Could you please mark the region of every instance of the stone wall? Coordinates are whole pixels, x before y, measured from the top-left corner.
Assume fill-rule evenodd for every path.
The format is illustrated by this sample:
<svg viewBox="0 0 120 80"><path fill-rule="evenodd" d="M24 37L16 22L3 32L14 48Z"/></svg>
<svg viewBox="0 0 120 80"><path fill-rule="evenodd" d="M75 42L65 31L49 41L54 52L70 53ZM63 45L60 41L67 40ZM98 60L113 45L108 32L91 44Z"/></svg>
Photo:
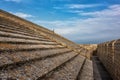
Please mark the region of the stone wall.
<svg viewBox="0 0 120 80"><path fill-rule="evenodd" d="M102 43L98 45L97 54L99 58L102 62L110 74L113 78L115 80L120 80L120 39L116 40L115 40Z"/></svg>

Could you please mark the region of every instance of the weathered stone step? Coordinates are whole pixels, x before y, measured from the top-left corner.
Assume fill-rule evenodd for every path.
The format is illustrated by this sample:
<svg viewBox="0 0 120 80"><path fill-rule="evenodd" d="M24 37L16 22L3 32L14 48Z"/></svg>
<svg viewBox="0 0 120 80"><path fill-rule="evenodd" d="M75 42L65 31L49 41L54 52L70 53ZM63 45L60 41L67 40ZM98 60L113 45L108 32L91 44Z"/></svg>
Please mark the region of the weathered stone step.
<svg viewBox="0 0 120 80"><path fill-rule="evenodd" d="M14 30L21 32L32 34L34 32L30 30L25 28L25 27L22 26L18 28L15 26L16 27L9 25L0 25L1 28Z"/></svg>
<svg viewBox="0 0 120 80"><path fill-rule="evenodd" d="M96 55L92 56L93 65L94 75L94 79L97 80L118 80L116 79L112 79L112 77L107 70L103 64L98 57L99 56L94 56Z"/></svg>
<svg viewBox="0 0 120 80"><path fill-rule="evenodd" d="M38 80L76 80L79 72L84 62L85 59L86 58L79 55L77 56L72 60L67 63L56 70L51 72L51 73L48 74L44 77L42 78L44 79L38 78Z"/></svg>
<svg viewBox="0 0 120 80"><path fill-rule="evenodd" d="M5 25L1 24L0 26L3 28L8 29L10 29L18 31L27 33L32 34L36 33L34 31L27 28L27 30L24 26L20 26L16 25L18 26L14 26L11 24L12 25L3 24Z"/></svg>
<svg viewBox="0 0 120 80"><path fill-rule="evenodd" d="M3 25L0 25L0 29L3 31L4 30L5 31L9 31L13 32L26 34L36 36L42 35L39 33L39 34L34 31L28 32L26 32L26 30L17 29L10 27L3 27Z"/></svg>
<svg viewBox="0 0 120 80"><path fill-rule="evenodd" d="M8 27L13 26L17 28L20 28L29 29L20 23L16 22L15 22L9 19L4 18L0 18L1 23L0 21L1 26L2 25L3 25L7 26L5 27L10 26Z"/></svg>
<svg viewBox="0 0 120 80"><path fill-rule="evenodd" d="M62 45L48 45L50 44L46 45L42 45L44 44L38 45L36 45L32 44L34 45L26 44L10 44L6 43L8 44L4 43L0 43L0 52L8 52L21 51L26 51L30 49L34 49L32 50L37 49L35 50L39 49L43 50L42 49L50 48L63 47Z"/></svg>
<svg viewBox="0 0 120 80"><path fill-rule="evenodd" d="M2 77L7 78L16 79L25 80L32 79L30 80L35 80L40 77L46 74L56 68L69 60L73 57L77 55L77 53L71 52L69 53L63 54L61 55L48 58L41 60L36 60L21 64L8 67L7 69L4 69L0 71L0 78L4 78Z"/></svg>
<svg viewBox="0 0 120 80"><path fill-rule="evenodd" d="M31 24L33 25L24 24L24 23L15 22L10 19L1 18L1 20L0 24L2 25L6 25L15 27L22 28L20 27L27 29L25 30L30 30L30 32L36 33L36 30L35 32L32 27L35 27L35 25ZM41 28L38 28L36 27L36 28L40 30L40 29ZM41 30L43 30L43 29L42 27ZM36 35L38 34L34 34ZM31 27L31 28L30 29L30 27ZM48 30L47 29L47 31L48 31ZM39 34L40 34L40 33L39 32ZM49 33L48 32L48 34L49 34Z"/></svg>
<svg viewBox="0 0 120 80"><path fill-rule="evenodd" d="M87 59L86 58L85 64L84 64L82 69L79 75L78 76L78 80L94 80L93 75L93 68L92 61L91 61Z"/></svg>
<svg viewBox="0 0 120 80"><path fill-rule="evenodd" d="M54 42L50 41L52 42L48 41L40 40L42 41L34 40L24 39L16 38L2 37L0 37L0 43L5 43L18 44L34 44L41 45L39 44L50 45L60 45L58 43Z"/></svg>
<svg viewBox="0 0 120 80"><path fill-rule="evenodd" d="M0 30L6 32L10 32L11 33L24 35L34 37L39 38L43 38L42 34L41 36L40 34L39 36L27 33L21 32L15 30L7 29L0 27Z"/></svg>
<svg viewBox="0 0 120 80"><path fill-rule="evenodd" d="M27 61L31 61L29 60L44 58L50 56L61 54L71 52L72 50L65 48L59 48L61 49L57 48L59 49L54 49L42 50L30 51L18 52L8 53L10 52L2 53L0 55L0 66L1 68L7 66L11 64L18 63L20 63L24 61L24 62Z"/></svg>

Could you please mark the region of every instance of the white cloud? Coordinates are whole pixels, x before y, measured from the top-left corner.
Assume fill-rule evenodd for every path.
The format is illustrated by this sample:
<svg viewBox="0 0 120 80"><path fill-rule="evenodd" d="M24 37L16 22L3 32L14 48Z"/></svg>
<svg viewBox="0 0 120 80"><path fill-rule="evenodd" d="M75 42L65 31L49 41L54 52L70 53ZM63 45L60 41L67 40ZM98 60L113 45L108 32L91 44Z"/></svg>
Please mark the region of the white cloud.
<svg viewBox="0 0 120 80"><path fill-rule="evenodd" d="M80 9L89 8L101 6L101 4L69 4L65 6L72 9Z"/></svg>
<svg viewBox="0 0 120 80"><path fill-rule="evenodd" d="M14 15L24 18L28 18L35 17L29 14L26 14L21 12L17 12L12 14L14 14Z"/></svg>
<svg viewBox="0 0 120 80"><path fill-rule="evenodd" d="M6 0L4 1L13 2L17 2L17 3L22 1L20 0Z"/></svg>
<svg viewBox="0 0 120 80"><path fill-rule="evenodd" d="M59 6L55 6L52 8L57 9L61 9L66 10L64 9L69 10L80 9L91 8L95 7L106 6L102 4L65 4L67 5Z"/></svg>
<svg viewBox="0 0 120 80"><path fill-rule="evenodd" d="M68 10L67 12L73 13L77 13L77 14L85 12L81 10Z"/></svg>
<svg viewBox="0 0 120 80"><path fill-rule="evenodd" d="M120 16L120 5L112 5L114 6L109 6L108 9L106 9L101 11L89 12L78 12L79 15L87 16L87 15L91 16L102 17L110 17L114 16L112 17L116 16Z"/></svg>
<svg viewBox="0 0 120 80"><path fill-rule="evenodd" d="M104 10L94 12L90 12L87 14L87 12L81 15L87 15L93 16L91 18L83 19L66 20L64 21L60 20L56 21L34 21L37 23L41 25L45 26L50 29L54 29L56 33L63 35L65 37L70 39L74 41L80 41L82 42L87 41L85 42L90 41L99 42L99 41L103 42L103 41L115 39L120 38L120 5L111 5L113 6L109 6L109 8Z"/></svg>

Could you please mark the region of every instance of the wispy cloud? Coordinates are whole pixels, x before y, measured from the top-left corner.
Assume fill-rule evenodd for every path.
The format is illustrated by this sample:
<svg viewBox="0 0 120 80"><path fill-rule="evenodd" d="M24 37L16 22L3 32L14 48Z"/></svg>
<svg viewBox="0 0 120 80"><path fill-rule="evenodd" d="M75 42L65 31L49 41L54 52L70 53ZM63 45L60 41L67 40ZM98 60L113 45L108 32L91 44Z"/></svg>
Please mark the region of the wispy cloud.
<svg viewBox="0 0 120 80"><path fill-rule="evenodd" d="M52 30L53 28L57 34L58 33L74 41L80 42L89 41L93 41L93 43L96 42L103 42L103 41L115 39L120 38L120 32L119 34L120 29L119 24L120 26L120 5L111 5L113 6L109 6L108 9L100 10L102 11L91 12L88 14L87 13L87 12L81 15L88 15L94 16L93 17L85 19L79 19L69 20L61 21L63 20L55 21L34 21L37 23L44 26L48 26L46 27ZM74 35L74 39L73 37Z"/></svg>
<svg viewBox="0 0 120 80"><path fill-rule="evenodd" d="M102 11L88 12L78 12L80 16L81 15L87 16L87 15L91 16L95 16L100 17L98 16L103 17L107 17L111 16L109 17L116 16L120 16L120 5L111 5L113 6L109 6L108 9L102 10Z"/></svg>
<svg viewBox="0 0 120 80"><path fill-rule="evenodd" d="M17 13L13 13L14 15L24 18L31 18L35 16L32 16L32 15L20 12L15 12Z"/></svg>
<svg viewBox="0 0 120 80"><path fill-rule="evenodd" d="M18 3L22 1L20 0L6 0L4 1L11 2L17 2Z"/></svg>
<svg viewBox="0 0 120 80"><path fill-rule="evenodd" d="M76 9L81 9L90 8L103 6L103 4L66 4L62 6L55 6L52 8L57 9L64 9L62 10L66 9L70 10L73 9L71 10Z"/></svg>
<svg viewBox="0 0 120 80"><path fill-rule="evenodd" d="M67 12L79 14L82 13L84 13L84 11L82 10L68 10Z"/></svg>
<svg viewBox="0 0 120 80"><path fill-rule="evenodd" d="M54 9L63 9L63 7L59 7L55 6L55 7L52 8Z"/></svg>
<svg viewBox="0 0 120 80"><path fill-rule="evenodd" d="M67 4L66 7L73 9L78 9L91 8L101 6L101 4Z"/></svg>

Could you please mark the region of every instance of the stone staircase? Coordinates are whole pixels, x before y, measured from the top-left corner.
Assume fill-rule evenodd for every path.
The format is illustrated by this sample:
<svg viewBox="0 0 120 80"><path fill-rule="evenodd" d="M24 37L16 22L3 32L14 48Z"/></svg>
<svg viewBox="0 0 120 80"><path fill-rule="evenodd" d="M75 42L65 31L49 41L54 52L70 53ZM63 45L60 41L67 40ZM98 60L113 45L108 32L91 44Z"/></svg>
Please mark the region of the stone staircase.
<svg viewBox="0 0 120 80"><path fill-rule="evenodd" d="M68 40L53 32L30 22L22 19L18 17L8 13L1 10L0 11L0 80L2 79L3 80L93 80L93 72L92 61L83 56L80 55L83 54L87 51L82 50L82 48L78 47L78 45Z"/></svg>

